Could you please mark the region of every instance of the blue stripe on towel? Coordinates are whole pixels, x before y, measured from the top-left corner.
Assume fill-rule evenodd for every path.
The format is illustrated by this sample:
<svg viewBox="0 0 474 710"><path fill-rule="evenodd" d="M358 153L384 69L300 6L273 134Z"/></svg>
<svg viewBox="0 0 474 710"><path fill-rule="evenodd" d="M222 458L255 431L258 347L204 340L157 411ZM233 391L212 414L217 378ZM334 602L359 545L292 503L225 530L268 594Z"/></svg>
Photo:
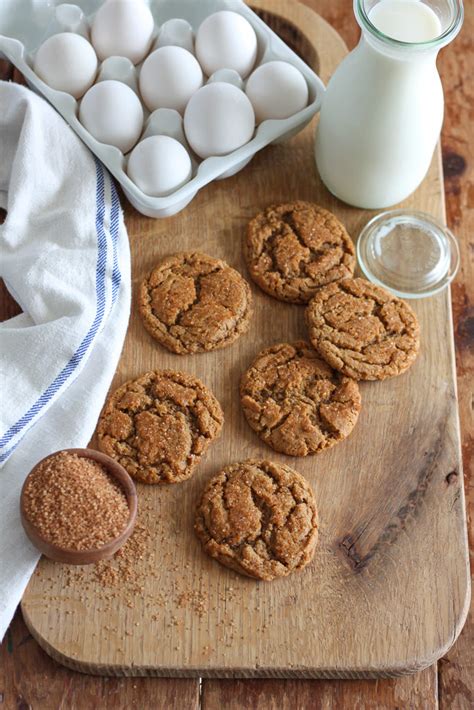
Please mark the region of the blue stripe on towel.
<svg viewBox="0 0 474 710"><path fill-rule="evenodd" d="M16 435L26 428L64 385L76 369L90 348L103 323L105 313L106 295L106 275L108 256L107 238L104 227L105 215L105 176L104 169L96 159L96 174L97 178L96 197L96 227L98 246L98 253L96 267L96 314L88 332L75 353L63 369L33 405L0 439L0 448L4 448ZM112 297L115 302L121 280L121 276L118 264L117 243L118 237L120 210L118 196L114 185L112 184L111 230L113 246L113 256ZM0 455L0 462L5 461L20 443L21 439Z"/></svg>
<svg viewBox="0 0 474 710"><path fill-rule="evenodd" d="M112 306L115 304L119 291L121 280L121 274L118 263L118 238L120 223L120 204L118 194L113 180L111 180L112 203L111 214L111 232L113 251L112 291Z"/></svg>

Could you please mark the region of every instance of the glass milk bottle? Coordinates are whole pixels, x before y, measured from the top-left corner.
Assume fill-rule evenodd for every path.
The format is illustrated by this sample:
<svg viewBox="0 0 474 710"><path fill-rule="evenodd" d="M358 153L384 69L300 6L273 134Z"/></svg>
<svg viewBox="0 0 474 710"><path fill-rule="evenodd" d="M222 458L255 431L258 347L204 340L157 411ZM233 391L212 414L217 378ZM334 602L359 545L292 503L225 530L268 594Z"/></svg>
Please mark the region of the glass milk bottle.
<svg viewBox="0 0 474 710"><path fill-rule="evenodd" d="M442 86L436 66L437 52L457 35L462 25L463 9L462 0L354 0L355 16L362 30L361 42L342 62L330 81L324 98L316 139L316 161L321 178L331 192L346 203L363 208L378 209L389 207L407 198L419 185L427 173L442 127L444 107Z"/></svg>

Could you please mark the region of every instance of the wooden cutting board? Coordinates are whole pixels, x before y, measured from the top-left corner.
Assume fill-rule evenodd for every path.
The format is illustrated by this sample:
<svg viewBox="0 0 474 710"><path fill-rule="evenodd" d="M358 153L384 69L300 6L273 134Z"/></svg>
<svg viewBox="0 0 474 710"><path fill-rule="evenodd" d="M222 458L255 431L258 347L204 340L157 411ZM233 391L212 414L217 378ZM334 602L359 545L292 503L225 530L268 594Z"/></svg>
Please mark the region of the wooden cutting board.
<svg viewBox="0 0 474 710"><path fill-rule="evenodd" d="M422 327L422 353L413 368L404 376L382 383L362 383L363 411L351 439L327 452L305 459L291 459L268 450L248 427L239 406L238 383L241 374L262 347L306 336L302 308L278 303L254 287L255 313L250 332L228 349L198 356L174 356L155 344L140 324L135 299L128 336L113 387L154 368L179 368L201 378L221 401L226 417L224 432L189 482L171 487L139 487L140 519L150 534L143 559L137 559L132 578L120 587L106 587L89 567L80 572L42 559L21 604L28 627L41 646L58 661L76 670L103 675L348 677L396 675L420 670L442 656L455 640L464 622L469 602L469 580L450 298L449 292L413 304ZM271 583L259 583L235 574L203 555L192 528L195 505L206 482L223 465L250 457L267 457L290 464L310 480L318 500L322 531L314 562L302 573ZM184 212L165 221L147 219L125 206L132 251L134 289L158 259L177 250L196 249L224 259L246 275L241 246L246 223L259 209L274 201L311 199L334 211L346 224L354 239L374 213L349 208L330 196L318 178L313 157L314 124L286 144L267 148L238 176L207 186ZM346 52L342 39L318 15L291 0L260 0L254 3L272 26L327 80ZM405 205L444 219L443 184L438 152L424 183Z"/></svg>

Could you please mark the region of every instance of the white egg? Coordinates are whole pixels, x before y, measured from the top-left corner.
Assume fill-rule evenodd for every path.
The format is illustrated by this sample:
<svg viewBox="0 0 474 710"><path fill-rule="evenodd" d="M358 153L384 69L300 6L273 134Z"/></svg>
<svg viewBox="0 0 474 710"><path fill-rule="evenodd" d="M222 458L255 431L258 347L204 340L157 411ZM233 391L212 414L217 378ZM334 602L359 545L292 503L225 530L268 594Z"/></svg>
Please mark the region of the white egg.
<svg viewBox="0 0 474 710"><path fill-rule="evenodd" d="M93 83L97 73L98 62L96 54L91 44L83 37L74 33L64 32L49 37L39 48L34 59L34 71L48 86L59 91L66 92L79 99L89 88Z"/></svg>
<svg viewBox="0 0 474 710"><path fill-rule="evenodd" d="M258 124L267 119L285 119L295 114L307 106L308 102L308 87L306 81L300 71L289 63L281 61L270 61L257 68L249 77L246 88L246 93L253 106Z"/></svg>
<svg viewBox="0 0 474 710"><path fill-rule="evenodd" d="M132 152L129 159L127 171L130 178L145 194L156 197L165 196L173 192L182 186L191 178L192 168L190 156L184 147L176 140L167 136L160 135L146 138L137 145Z"/></svg>
<svg viewBox="0 0 474 710"><path fill-rule="evenodd" d="M139 81L140 90L143 100L150 111L160 108L169 108L174 109L182 113L191 97L203 85L203 73L197 60L190 52L183 48L175 46L166 46L156 50L146 59L141 69Z"/></svg>
<svg viewBox="0 0 474 710"><path fill-rule="evenodd" d="M196 55L205 73L209 76L219 69L232 69L238 72L242 78L247 77L255 64L258 49L256 33L250 23L240 14L230 11L221 11L211 15L204 20L197 31L195 47Z"/></svg>
<svg viewBox="0 0 474 710"><path fill-rule="evenodd" d="M132 89L124 83L113 80L107 80L96 84L87 92L82 100L79 111L79 120L83 125L99 142L118 147L124 154L132 149L140 137L143 127L143 109L140 101Z"/></svg>
<svg viewBox="0 0 474 710"><path fill-rule="evenodd" d="M144 0L107 0L100 8L94 17L91 30L91 40L99 58L103 60L110 56L122 56L126 57L136 64L143 60L150 48L154 29L154 22L152 14Z"/></svg>
<svg viewBox="0 0 474 710"><path fill-rule="evenodd" d="M193 150L202 158L224 155L230 153L250 141L253 135L255 126L255 117L253 108L247 96L240 90L231 84L220 82L214 82L203 87L193 95L188 104L184 116L184 127L187 140Z"/></svg>

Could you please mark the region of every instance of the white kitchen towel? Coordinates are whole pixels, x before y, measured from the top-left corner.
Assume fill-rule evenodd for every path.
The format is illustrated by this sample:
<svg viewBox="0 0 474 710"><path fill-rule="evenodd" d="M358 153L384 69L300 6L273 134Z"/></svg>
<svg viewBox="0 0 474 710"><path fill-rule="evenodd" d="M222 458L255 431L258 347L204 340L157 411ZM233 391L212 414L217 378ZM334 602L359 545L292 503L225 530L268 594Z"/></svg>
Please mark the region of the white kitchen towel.
<svg viewBox="0 0 474 710"><path fill-rule="evenodd" d="M7 628L39 557L22 530L19 514L19 495L25 477L34 464L43 457L62 448L85 446L90 439L118 362L127 328L130 309L130 258L128 240L116 189L108 173L49 104L26 88L12 83L0 82L0 206L7 210L7 216L0 228L0 276L24 312L0 325L0 640Z"/></svg>

